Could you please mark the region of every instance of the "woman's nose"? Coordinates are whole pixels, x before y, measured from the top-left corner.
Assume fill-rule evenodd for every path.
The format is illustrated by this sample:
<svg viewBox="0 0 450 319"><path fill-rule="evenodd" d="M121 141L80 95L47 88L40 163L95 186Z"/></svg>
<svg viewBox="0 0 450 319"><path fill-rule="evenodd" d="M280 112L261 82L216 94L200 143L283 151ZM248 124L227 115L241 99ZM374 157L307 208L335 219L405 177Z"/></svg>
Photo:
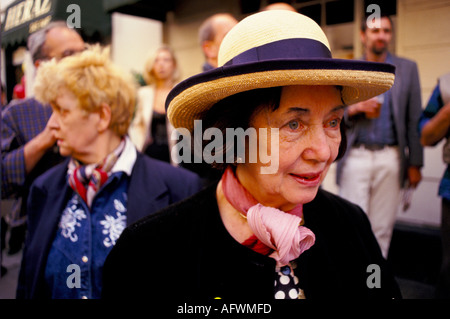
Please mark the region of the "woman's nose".
<svg viewBox="0 0 450 319"><path fill-rule="evenodd" d="M50 129L58 129L59 127L59 121L58 117L57 112L53 111L53 112L50 118L49 119L47 124Z"/></svg>
<svg viewBox="0 0 450 319"><path fill-rule="evenodd" d="M331 152L328 138L322 126L317 126L310 129L307 136L305 140L306 146L303 152L303 156L305 160L312 160L318 162L327 162L331 156Z"/></svg>

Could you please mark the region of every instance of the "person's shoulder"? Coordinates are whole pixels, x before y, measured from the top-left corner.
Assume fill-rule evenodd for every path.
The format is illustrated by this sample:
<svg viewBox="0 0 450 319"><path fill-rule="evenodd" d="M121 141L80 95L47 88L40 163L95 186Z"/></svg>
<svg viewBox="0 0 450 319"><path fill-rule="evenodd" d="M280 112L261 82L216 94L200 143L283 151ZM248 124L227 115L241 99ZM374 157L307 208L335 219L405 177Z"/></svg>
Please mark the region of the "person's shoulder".
<svg viewBox="0 0 450 319"><path fill-rule="evenodd" d="M167 181L185 179L198 180L198 175L184 168L172 165L168 163L152 158L141 153L138 153L137 161L136 164L140 165L145 168L153 174Z"/></svg>
<svg viewBox="0 0 450 319"><path fill-rule="evenodd" d="M316 226L313 227L329 227L329 229L337 229L340 227L363 230L367 229L369 224L367 216L364 212L361 207L337 195L322 189L320 189L317 194L314 200L304 206L305 220Z"/></svg>
<svg viewBox="0 0 450 319"><path fill-rule="evenodd" d="M68 158L62 162L50 168L35 179L31 187L38 188L47 188L52 185L54 185L60 182L65 183L67 172Z"/></svg>
<svg viewBox="0 0 450 319"><path fill-rule="evenodd" d="M25 125L36 118L46 117L47 115L49 118L52 112L51 106L43 104L33 98L25 98L27 99L16 100L12 100L2 111L2 121L5 123L11 123L8 125L19 125L19 127Z"/></svg>
<svg viewBox="0 0 450 319"><path fill-rule="evenodd" d="M395 65L399 65L401 64L407 66L417 66L417 63L413 60L405 57L401 57L396 55L391 55L392 60Z"/></svg>
<svg viewBox="0 0 450 319"><path fill-rule="evenodd" d="M25 108L28 110L33 109L38 110L47 109L51 109L50 105L40 103L39 101L32 97L28 98L22 99L17 99L13 100L5 106L4 112L12 112L19 111Z"/></svg>
<svg viewBox="0 0 450 319"><path fill-rule="evenodd" d="M135 235L139 235L159 236L156 234L167 233L176 233L178 236L181 232L193 230L188 225L201 223L204 220L203 215L213 213L210 211L214 210L217 205L215 197L215 185L212 185L201 190L195 194L173 204L169 205L155 213L146 216L133 223L127 227L127 231Z"/></svg>
<svg viewBox="0 0 450 319"><path fill-rule="evenodd" d="M346 215L350 217L354 217L356 215L364 215L363 210L359 206L340 196L323 189L319 189L318 193L313 202L316 206L322 206L329 211L333 211L342 216Z"/></svg>
<svg viewBox="0 0 450 319"><path fill-rule="evenodd" d="M315 200L324 201L324 200L335 204L337 203L338 204L351 207L357 207L357 205L356 205L344 198L340 196L322 188L320 188L315 199Z"/></svg>
<svg viewBox="0 0 450 319"><path fill-rule="evenodd" d="M182 238L191 238L192 234L198 234L211 217L217 205L215 197L215 189L209 188L204 189L193 195L175 203L167 206L153 214L148 215L130 224L121 234L120 245L133 248L145 246L151 243L158 246L151 249L158 250L171 245L180 248L184 243L176 242Z"/></svg>

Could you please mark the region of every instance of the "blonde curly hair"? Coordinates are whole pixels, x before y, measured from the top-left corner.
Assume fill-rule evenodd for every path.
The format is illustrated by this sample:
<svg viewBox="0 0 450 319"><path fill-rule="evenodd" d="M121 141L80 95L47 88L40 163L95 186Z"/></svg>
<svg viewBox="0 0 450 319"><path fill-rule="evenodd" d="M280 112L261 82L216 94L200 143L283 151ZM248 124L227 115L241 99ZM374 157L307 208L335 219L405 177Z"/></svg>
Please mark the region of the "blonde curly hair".
<svg viewBox="0 0 450 319"><path fill-rule="evenodd" d="M111 122L109 128L121 137L127 134L135 106L137 85L132 76L113 64L111 60L109 47L103 48L99 44L87 46L86 50L78 54L67 57L59 61L53 60L42 63L38 70L34 88L36 99L43 103L54 104L61 92L61 88L65 88L72 92L78 99L80 108L89 113L99 110L102 103L106 103L111 109Z"/></svg>

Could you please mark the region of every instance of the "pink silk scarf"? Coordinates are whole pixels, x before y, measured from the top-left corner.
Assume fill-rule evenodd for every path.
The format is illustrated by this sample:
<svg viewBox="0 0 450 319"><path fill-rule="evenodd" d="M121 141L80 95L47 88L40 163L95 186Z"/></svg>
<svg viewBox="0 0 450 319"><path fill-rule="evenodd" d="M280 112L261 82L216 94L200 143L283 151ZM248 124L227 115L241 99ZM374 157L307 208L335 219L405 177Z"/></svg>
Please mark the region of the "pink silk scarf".
<svg viewBox="0 0 450 319"><path fill-rule="evenodd" d="M247 219L249 226L254 234L242 244L260 253L268 255L276 260L279 267L287 265L291 261L300 256L300 254L309 249L315 243L315 235L311 230L301 225L303 214L303 206L299 205L290 211L284 212L275 208L261 205L240 183L236 177L231 167L227 167L222 177L222 187L225 196L232 206L243 214Z"/></svg>

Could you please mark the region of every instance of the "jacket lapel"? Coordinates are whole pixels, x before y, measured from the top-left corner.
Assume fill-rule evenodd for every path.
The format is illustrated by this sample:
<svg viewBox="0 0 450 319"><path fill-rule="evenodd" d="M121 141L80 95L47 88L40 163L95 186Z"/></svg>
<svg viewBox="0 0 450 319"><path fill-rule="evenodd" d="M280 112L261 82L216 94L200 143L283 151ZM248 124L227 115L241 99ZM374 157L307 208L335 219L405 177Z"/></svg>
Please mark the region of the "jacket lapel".
<svg viewBox="0 0 450 319"><path fill-rule="evenodd" d="M131 178L128 193L128 210L127 225L129 225L141 218L154 213L160 209L168 205L170 200L167 186L159 179L157 174L151 172L153 169L145 159L143 154L139 153L138 154ZM151 180L148 179L149 176L154 176L155 178Z"/></svg>
<svg viewBox="0 0 450 319"><path fill-rule="evenodd" d="M401 66L399 62L394 56L390 56L391 61L392 59L392 64L394 64L396 68L396 75L395 79L394 84L390 91L391 99L391 103L393 114L394 119L397 130L400 126L399 119L399 106L398 104L399 98L401 91L401 79L398 75L401 68ZM399 135L399 132L397 132L397 139Z"/></svg>

